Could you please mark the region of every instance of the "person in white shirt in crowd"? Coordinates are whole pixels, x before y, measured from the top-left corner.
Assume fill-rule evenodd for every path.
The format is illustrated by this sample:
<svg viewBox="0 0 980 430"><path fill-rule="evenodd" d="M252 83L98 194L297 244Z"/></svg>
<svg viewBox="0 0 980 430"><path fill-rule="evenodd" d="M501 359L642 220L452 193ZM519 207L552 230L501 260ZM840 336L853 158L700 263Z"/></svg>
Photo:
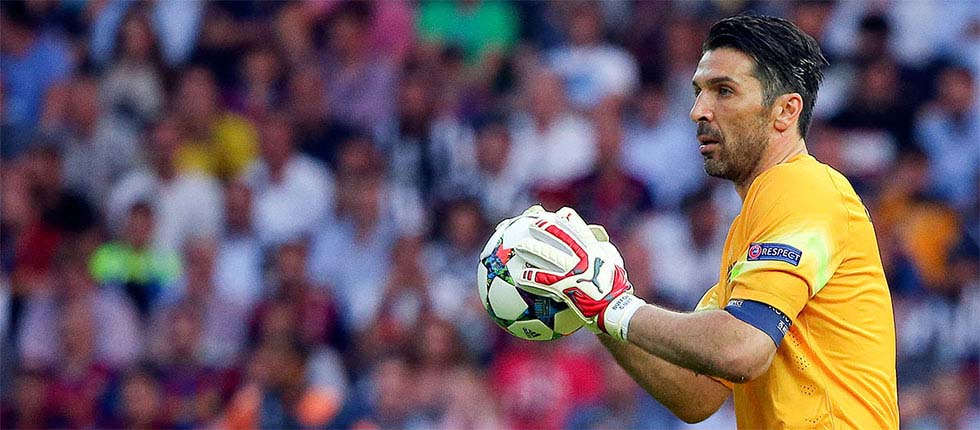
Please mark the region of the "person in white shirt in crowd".
<svg viewBox="0 0 980 430"><path fill-rule="evenodd" d="M960 67L951 67L941 73L937 79L937 94L932 104L927 106L919 116L915 124L915 134L919 145L928 156L930 180L933 189L940 197L949 202L957 209L965 212L976 199L978 178L980 170L980 106L976 97L977 84L967 68Z"/></svg>
<svg viewBox="0 0 980 430"><path fill-rule="evenodd" d="M375 318L388 274L392 248L398 237L412 231L419 231L421 215L417 202L408 201L386 182L384 158L368 137L357 137L346 142L338 154L337 183L337 203L334 217L329 218L319 227L310 247L309 268L312 281L331 289L343 309L347 309L352 329L356 332L365 329Z"/></svg>
<svg viewBox="0 0 980 430"><path fill-rule="evenodd" d="M168 66L180 66L188 60L197 44L204 17L206 2L155 2L148 5L147 10L154 36L159 44L162 58ZM112 56L117 39L117 32L126 31L125 19L130 9L146 6L137 2L107 2L95 4L92 11L92 25L90 39L90 49L92 58L98 65L107 62Z"/></svg>
<svg viewBox="0 0 980 430"><path fill-rule="evenodd" d="M108 108L107 115L112 116L112 121L125 124L133 128L142 127L157 120L163 111L165 96L163 84L163 62L159 43L154 34L147 7L143 4L128 10L117 33L111 61L107 66L100 84L99 95L100 104Z"/></svg>
<svg viewBox="0 0 980 430"><path fill-rule="evenodd" d="M153 248L159 251L179 251L188 238L214 236L220 233L223 214L221 185L215 179L195 173L179 170L175 164L177 149L181 139L180 126L174 118L169 116L162 119L149 133L149 167L135 170L124 176L113 188L109 194L106 213L112 230L119 231L132 204L139 201L152 202L157 221L153 237Z"/></svg>
<svg viewBox="0 0 980 430"><path fill-rule="evenodd" d="M547 53L548 64L566 83L569 99L576 108L585 111L590 111L606 98L624 99L639 86L639 69L635 60L629 52L603 39L603 16L600 4L582 2L567 9L566 31L569 44L552 50Z"/></svg>
<svg viewBox="0 0 980 430"><path fill-rule="evenodd" d="M269 115L260 127L260 157L247 169L242 178L251 189L254 197L253 206L253 220L256 233L264 247L273 247L286 241L312 233L333 208L334 184L329 171L316 160L295 150L294 129L288 118L280 115Z"/></svg>
<svg viewBox="0 0 980 430"><path fill-rule="evenodd" d="M523 77L524 109L526 113L519 116L516 121L513 136L515 162L528 163L511 174L515 177L523 173L529 174L531 188L548 190L559 188L571 181L585 175L592 170L596 161L595 132L590 122L570 109L564 84L559 75L544 68L531 67Z"/></svg>
<svg viewBox="0 0 980 430"><path fill-rule="evenodd" d="M49 91L41 126L43 132L63 145L64 178L67 187L85 196L91 202L101 205L112 186L126 173L142 165L144 154L138 142L139 134L137 129L103 109L104 105L95 101L99 99L99 82L92 75L77 75L68 83L54 87Z"/></svg>
<svg viewBox="0 0 980 430"><path fill-rule="evenodd" d="M696 151L689 151L689 136L696 133L696 125L679 117L668 115L666 94L657 84L651 84L644 87L637 98L635 114L627 120L623 149L623 162L626 168L645 182L657 207L668 210L677 210L686 196L698 190L705 181L705 176L701 172L702 159Z"/></svg>
<svg viewBox="0 0 980 430"><path fill-rule="evenodd" d="M245 306L250 308L262 298L266 291L262 270L264 265L263 250L253 226L252 215L253 209L251 188L240 179L227 183L224 189L224 233L220 236L215 265L216 289L224 296Z"/></svg>
<svg viewBox="0 0 980 430"><path fill-rule="evenodd" d="M500 115L492 115L485 118L477 124L477 138L475 148L475 155L477 168L470 172L475 174L466 182L471 194L479 197L484 211L489 218L502 219L517 211L519 207L527 206L531 201L528 184L529 167L528 160L519 157L519 152L515 147L512 131L505 117Z"/></svg>
<svg viewBox="0 0 980 430"><path fill-rule="evenodd" d="M718 277L716 261L721 258L721 250L726 238L727 229L719 228L726 220L723 209L716 203L713 188L705 187L700 191L686 198L682 205L683 212L661 212L651 217L639 228L637 237L644 241L650 260L648 267L658 294L682 308L693 308L701 296L702 287L716 282ZM663 244L675 244L670 247Z"/></svg>

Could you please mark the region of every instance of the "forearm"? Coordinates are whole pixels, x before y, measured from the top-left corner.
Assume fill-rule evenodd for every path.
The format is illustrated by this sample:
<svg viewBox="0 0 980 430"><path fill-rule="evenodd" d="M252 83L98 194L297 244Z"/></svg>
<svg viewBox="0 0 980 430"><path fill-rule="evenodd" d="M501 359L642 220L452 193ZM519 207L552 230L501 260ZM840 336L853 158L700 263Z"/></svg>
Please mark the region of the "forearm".
<svg viewBox="0 0 980 430"><path fill-rule="evenodd" d="M606 335L599 335L600 340L618 362L642 388L681 419L689 423L700 422L713 414L730 395L730 389L717 381L688 369L676 365L650 354L633 344L616 340Z"/></svg>
<svg viewBox="0 0 980 430"><path fill-rule="evenodd" d="M639 309L629 323L629 342L649 353L675 365L692 370L696 373L718 377L737 383L746 382L758 376L768 368L773 355L755 353L762 348L771 348L773 346L759 343L769 341L763 337L761 341L756 329L739 321L727 312L719 310L684 313L673 312L651 305L646 305Z"/></svg>

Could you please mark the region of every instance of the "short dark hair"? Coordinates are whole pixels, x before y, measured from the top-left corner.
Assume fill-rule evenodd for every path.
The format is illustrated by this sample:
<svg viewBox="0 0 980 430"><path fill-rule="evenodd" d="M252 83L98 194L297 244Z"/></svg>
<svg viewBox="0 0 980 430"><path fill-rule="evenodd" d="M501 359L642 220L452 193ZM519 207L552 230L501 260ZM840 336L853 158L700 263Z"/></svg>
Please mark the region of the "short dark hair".
<svg viewBox="0 0 980 430"><path fill-rule="evenodd" d="M755 75L763 85L763 103L769 107L779 95L790 93L799 93L803 101L803 108L799 118L798 130L804 139L808 132L819 86L823 76L821 68L828 64L815 40L788 20L769 16L737 15L719 21L712 26L702 48L702 52L722 48L732 48L742 52L753 58L756 64Z"/></svg>

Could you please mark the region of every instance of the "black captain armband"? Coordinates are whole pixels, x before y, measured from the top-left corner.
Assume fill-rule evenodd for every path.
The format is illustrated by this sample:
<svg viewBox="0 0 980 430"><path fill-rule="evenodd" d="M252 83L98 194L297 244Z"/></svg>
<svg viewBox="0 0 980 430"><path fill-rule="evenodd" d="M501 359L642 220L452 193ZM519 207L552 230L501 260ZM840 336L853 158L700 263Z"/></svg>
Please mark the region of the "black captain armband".
<svg viewBox="0 0 980 430"><path fill-rule="evenodd" d="M791 325L790 319L777 309L767 304L756 301L736 299L732 299L724 309L736 318L766 333L773 341L777 348Z"/></svg>

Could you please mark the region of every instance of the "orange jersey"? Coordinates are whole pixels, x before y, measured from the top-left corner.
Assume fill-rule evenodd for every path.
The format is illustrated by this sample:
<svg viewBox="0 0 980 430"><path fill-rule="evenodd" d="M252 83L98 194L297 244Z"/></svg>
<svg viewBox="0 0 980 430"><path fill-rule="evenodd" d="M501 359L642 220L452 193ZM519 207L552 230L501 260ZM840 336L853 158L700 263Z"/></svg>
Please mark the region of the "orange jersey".
<svg viewBox="0 0 980 430"><path fill-rule="evenodd" d="M899 425L896 374L896 345L893 310L871 221L859 197L843 175L808 155L797 156L762 173L750 186L739 215L734 219L726 241L718 283L703 296L697 309L722 309L732 300L751 300L769 304L793 321L767 373L745 384L724 383L733 388L737 421L739 428L824 428L897 429Z"/></svg>

